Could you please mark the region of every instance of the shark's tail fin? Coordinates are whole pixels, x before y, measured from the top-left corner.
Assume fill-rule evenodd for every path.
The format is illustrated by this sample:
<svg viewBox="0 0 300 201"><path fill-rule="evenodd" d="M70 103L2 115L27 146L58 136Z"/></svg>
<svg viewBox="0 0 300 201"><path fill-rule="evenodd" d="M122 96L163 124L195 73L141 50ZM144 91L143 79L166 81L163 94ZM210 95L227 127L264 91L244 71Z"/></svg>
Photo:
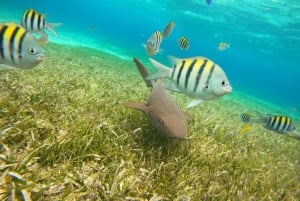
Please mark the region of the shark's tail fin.
<svg viewBox="0 0 300 201"><path fill-rule="evenodd" d="M150 73L146 67L136 58L134 56L133 60L135 63L137 67L137 68L141 75L143 79L147 86L148 87L153 87L153 85L154 79L153 81L149 80L146 79L146 77L150 75Z"/></svg>

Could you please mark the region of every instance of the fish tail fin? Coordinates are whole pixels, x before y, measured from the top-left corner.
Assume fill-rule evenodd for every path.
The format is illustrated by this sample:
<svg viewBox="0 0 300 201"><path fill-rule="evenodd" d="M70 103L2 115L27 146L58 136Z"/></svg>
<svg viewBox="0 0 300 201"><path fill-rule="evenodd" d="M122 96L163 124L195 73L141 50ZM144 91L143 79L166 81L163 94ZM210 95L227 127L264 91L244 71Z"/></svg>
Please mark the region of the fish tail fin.
<svg viewBox="0 0 300 201"><path fill-rule="evenodd" d="M43 45L47 43L48 43L48 34L47 33L43 31L41 34L41 35L37 40L37 41L39 45Z"/></svg>
<svg viewBox="0 0 300 201"><path fill-rule="evenodd" d="M47 28L46 26L47 30L48 30L57 37L58 36L55 30L54 31L54 27L57 27L62 25L62 23L47 23Z"/></svg>
<svg viewBox="0 0 300 201"><path fill-rule="evenodd" d="M250 122L253 123L262 123L266 122L267 118L261 113L257 111L255 112L258 117L257 119L251 119Z"/></svg>
<svg viewBox="0 0 300 201"><path fill-rule="evenodd" d="M174 66L177 62L178 64L178 62L180 59L170 55L167 56L171 65L172 66Z"/></svg>
<svg viewBox="0 0 300 201"><path fill-rule="evenodd" d="M151 58L149 58L149 59L151 63L158 71L146 77L147 80L151 80L156 79L165 78L169 76L169 74L170 70L172 69L162 64Z"/></svg>

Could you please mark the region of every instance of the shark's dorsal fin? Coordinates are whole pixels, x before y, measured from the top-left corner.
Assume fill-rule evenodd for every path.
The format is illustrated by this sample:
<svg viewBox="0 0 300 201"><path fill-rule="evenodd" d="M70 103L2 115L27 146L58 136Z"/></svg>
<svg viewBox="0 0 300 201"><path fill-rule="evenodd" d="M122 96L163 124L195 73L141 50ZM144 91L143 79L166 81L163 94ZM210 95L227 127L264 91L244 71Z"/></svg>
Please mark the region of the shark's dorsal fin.
<svg viewBox="0 0 300 201"><path fill-rule="evenodd" d="M137 68L141 75L143 79L147 86L148 87L153 87L153 81L145 79L146 77L150 75L150 73L138 59L134 57L133 60L135 63L137 67Z"/></svg>

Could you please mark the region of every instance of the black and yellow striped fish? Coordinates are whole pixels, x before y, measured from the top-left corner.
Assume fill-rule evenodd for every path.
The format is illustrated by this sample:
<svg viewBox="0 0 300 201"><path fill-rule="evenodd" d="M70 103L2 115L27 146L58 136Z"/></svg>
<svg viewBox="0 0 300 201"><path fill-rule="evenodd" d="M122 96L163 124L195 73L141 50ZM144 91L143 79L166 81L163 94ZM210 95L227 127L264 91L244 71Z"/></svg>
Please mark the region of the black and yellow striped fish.
<svg viewBox="0 0 300 201"><path fill-rule="evenodd" d="M283 116L271 115L270 116L262 117L260 117L260 121L261 119L262 123L265 123L264 127L270 130L277 131L275 132L281 133L285 133L290 132L294 130L295 130L295 126L293 123L291 118L287 116Z"/></svg>
<svg viewBox="0 0 300 201"><path fill-rule="evenodd" d="M188 106L189 107L195 106L204 100L210 100L215 99L224 95L231 92L232 88L230 84L224 71L219 66L209 59L204 57L196 57L183 59L179 59L171 56L168 56L172 64L173 68L170 68L152 59L149 61L159 70L146 78L150 80L155 79L164 78L168 77L172 80L171 84L166 86L167 89L180 92L185 94L193 99Z"/></svg>
<svg viewBox="0 0 300 201"><path fill-rule="evenodd" d="M41 43L46 43L48 40L48 36L46 32L44 30L46 29L56 36L57 36L57 34L53 28L61 25L61 23L47 23L46 19L45 19L44 15L41 14L33 9L29 9L24 12L21 22L21 25L28 31L34 33L39 33L41 34L41 38L40 39Z"/></svg>
<svg viewBox="0 0 300 201"><path fill-rule="evenodd" d="M146 51L148 55L148 56L152 56L159 52L159 50L162 40L162 36L160 31L155 31L150 37L147 41L146 44Z"/></svg>
<svg viewBox="0 0 300 201"><path fill-rule="evenodd" d="M248 113L242 113L241 116L241 120L244 122L250 122L251 118L251 115Z"/></svg>
<svg viewBox="0 0 300 201"><path fill-rule="evenodd" d="M184 36L183 36L179 38L177 42L178 42L179 47L183 50L188 50L188 49L190 46L188 38Z"/></svg>
<svg viewBox="0 0 300 201"><path fill-rule="evenodd" d="M1 23L0 26L0 67L5 69L10 68L28 69L34 67L44 60L44 54L42 48L37 44L37 40L32 34L28 32L21 26L14 23Z"/></svg>

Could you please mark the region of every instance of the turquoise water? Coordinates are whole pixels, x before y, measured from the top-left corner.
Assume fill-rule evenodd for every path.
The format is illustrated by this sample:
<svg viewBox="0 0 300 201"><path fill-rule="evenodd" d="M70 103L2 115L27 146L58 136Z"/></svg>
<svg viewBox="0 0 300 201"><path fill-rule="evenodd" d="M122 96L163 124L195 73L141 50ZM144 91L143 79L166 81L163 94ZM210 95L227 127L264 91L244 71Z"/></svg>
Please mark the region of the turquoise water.
<svg viewBox="0 0 300 201"><path fill-rule="evenodd" d="M0 21L14 21L19 22L24 11L28 8L33 8L46 15L48 22L62 22L63 26L55 29L60 36L56 38L49 34L52 42L93 47L119 56L124 59L130 59L134 55L147 62L147 55L142 45L154 31L162 29L171 19L177 24L170 37L164 40L161 45L162 53L154 56L154 58L168 65L166 55L172 55L179 57L204 56L212 59L224 69L235 91L240 91L279 106L288 113L293 112L300 113L300 86L299 82L300 74L299 64L300 48L300 2L296 0L289 1L281 0L213 0L209 7L204 0L171 0L159 1L149 0L145 1L131 0L112 1L108 0L92 0L84 2L79 0L71 1L38 1L29 0L25 2L6 0L2 0L0 10ZM189 38L191 46L188 51L181 51L177 45L177 38L184 34ZM224 51L218 51L217 47L220 41L231 43L231 47Z"/></svg>

